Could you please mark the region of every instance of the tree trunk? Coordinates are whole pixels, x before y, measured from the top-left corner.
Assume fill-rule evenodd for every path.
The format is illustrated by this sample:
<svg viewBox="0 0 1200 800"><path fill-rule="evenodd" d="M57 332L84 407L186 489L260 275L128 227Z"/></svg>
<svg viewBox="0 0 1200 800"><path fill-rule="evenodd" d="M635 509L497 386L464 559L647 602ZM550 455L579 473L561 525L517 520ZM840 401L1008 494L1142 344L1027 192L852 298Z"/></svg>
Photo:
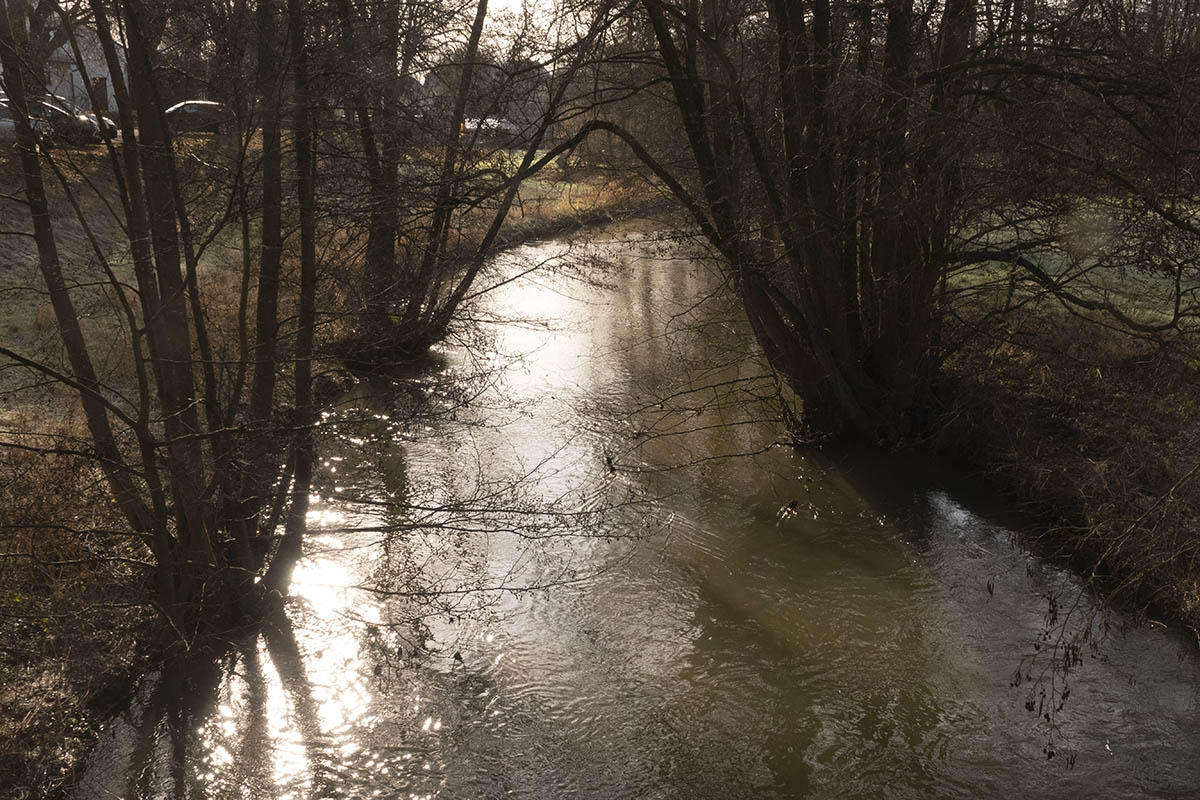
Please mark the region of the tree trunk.
<svg viewBox="0 0 1200 800"><path fill-rule="evenodd" d="M153 64L154 48L161 22L148 19L148 11L136 0L126 0L123 5L127 40L127 67L134 101L137 105L142 186L146 196L151 242L160 297L156 328L159 340L155 365L159 380L159 396L163 412L171 490L174 497L179 537L189 560L196 565L217 565L215 519L204 497L207 472L202 451L193 366L185 282L181 264L176 214L176 192L172 182L174 151L159 96Z"/></svg>
<svg viewBox="0 0 1200 800"><path fill-rule="evenodd" d="M281 124L283 89L281 45L277 34L278 18L276 0L259 0L257 12L259 41L258 83L262 113L262 226L255 317L255 336L248 408L245 467L242 478L240 519L252 525L265 505L276 474L271 457L276 444L272 431L275 397L278 339L278 299L283 241L282 214L282 163ZM273 531L259 529L254 544L254 559L261 563Z"/></svg>
<svg viewBox="0 0 1200 800"><path fill-rule="evenodd" d="M303 536L305 531L314 460L314 435L315 413L312 391L312 369L316 291L315 203L314 191L315 163L313 154L304 16L301 0L287 0L289 36L293 44L294 109L293 113L301 248L301 277L294 373L295 397L293 486L282 539L263 579L264 588L284 593L295 565L301 556Z"/></svg>
<svg viewBox="0 0 1200 800"><path fill-rule="evenodd" d="M464 120L487 9L487 0L477 0L476 10L464 56L464 62L450 118L434 210L416 280L416 285L412 288L404 316L406 327L416 324L420 318L427 298L438 293L437 287L430 285L441 255L453 210L452 198L455 188L455 172L460 149L460 133Z"/></svg>

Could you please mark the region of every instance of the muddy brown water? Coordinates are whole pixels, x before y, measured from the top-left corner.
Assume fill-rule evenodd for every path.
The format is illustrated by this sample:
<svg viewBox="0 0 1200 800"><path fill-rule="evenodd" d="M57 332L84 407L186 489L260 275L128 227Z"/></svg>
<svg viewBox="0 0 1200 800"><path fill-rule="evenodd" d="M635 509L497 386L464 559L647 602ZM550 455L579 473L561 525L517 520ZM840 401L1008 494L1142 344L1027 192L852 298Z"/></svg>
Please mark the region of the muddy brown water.
<svg viewBox="0 0 1200 800"><path fill-rule="evenodd" d="M146 678L133 705L105 733L74 796L78 798L821 798L1200 797L1200 667L1193 642L1174 630L1101 612L1075 575L1020 549L1018 524L957 495L942 477L910 463L831 457L787 448L761 402L774 392L717 273L671 244L623 239L525 247L496 261L494 278L511 277L542 261L603 278L589 283L540 271L515 279L479 303L468 342L450 342L426 373L353 391L325 420L323 466L306 554L286 616L215 664L174 665Z"/></svg>

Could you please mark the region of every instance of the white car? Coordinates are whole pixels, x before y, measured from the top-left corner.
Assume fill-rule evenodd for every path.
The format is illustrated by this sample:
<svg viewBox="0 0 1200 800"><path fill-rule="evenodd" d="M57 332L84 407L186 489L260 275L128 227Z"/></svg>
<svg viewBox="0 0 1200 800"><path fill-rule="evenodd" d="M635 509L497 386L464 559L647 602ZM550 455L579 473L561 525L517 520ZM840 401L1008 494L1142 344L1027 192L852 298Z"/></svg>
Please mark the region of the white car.
<svg viewBox="0 0 1200 800"><path fill-rule="evenodd" d="M463 124L463 134L468 135L478 135L480 139L507 141L514 141L520 139L522 132L520 126L510 120L494 118L484 118L480 119L466 118Z"/></svg>
<svg viewBox="0 0 1200 800"><path fill-rule="evenodd" d="M164 113L173 134L186 133L208 133L217 134L230 133L236 129L236 121L233 111L223 103L205 100L188 100L176 104L167 109Z"/></svg>

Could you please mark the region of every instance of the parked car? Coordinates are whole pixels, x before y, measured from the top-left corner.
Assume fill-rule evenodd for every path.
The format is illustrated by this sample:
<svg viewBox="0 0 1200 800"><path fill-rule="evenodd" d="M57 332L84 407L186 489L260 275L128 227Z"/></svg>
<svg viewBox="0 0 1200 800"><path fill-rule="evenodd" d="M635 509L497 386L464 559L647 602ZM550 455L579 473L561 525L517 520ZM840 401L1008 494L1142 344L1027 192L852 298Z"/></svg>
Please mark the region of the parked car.
<svg viewBox="0 0 1200 800"><path fill-rule="evenodd" d="M61 96L52 94L46 99L75 115L82 115L97 126L102 138L106 140L112 140L118 135L119 129L114 121L104 116L96 114L84 108L80 108Z"/></svg>
<svg viewBox="0 0 1200 800"><path fill-rule="evenodd" d="M217 134L227 133L234 129L235 119L233 112L229 107L219 102L203 100L188 100L176 104L165 110L167 121L173 133L202 132Z"/></svg>
<svg viewBox="0 0 1200 800"><path fill-rule="evenodd" d="M518 141L521 137L523 132L517 124L507 119L489 118L476 119L472 118L466 118L463 124L463 134L469 136L477 136L480 140L505 143Z"/></svg>
<svg viewBox="0 0 1200 800"><path fill-rule="evenodd" d="M75 145L92 144L103 140L98 124L90 119L84 114L73 114L57 105L46 100L38 100L30 103L29 110L30 116L44 121L49 127L50 135L53 140Z"/></svg>
<svg viewBox="0 0 1200 800"><path fill-rule="evenodd" d="M72 114L57 105L41 100L36 100L29 103L29 115L32 126L41 139L48 142L64 142L70 144L89 144L101 141L102 136L98 125L81 114ZM4 138L15 140L15 128L13 124L11 107L6 97L0 96L0 105L4 108L5 124Z"/></svg>

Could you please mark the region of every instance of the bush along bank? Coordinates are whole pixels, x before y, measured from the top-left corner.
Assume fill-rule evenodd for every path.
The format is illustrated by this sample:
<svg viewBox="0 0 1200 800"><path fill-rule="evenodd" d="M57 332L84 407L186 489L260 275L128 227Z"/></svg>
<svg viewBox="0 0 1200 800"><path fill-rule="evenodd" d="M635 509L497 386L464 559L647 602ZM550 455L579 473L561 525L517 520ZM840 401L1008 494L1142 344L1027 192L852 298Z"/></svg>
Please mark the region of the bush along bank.
<svg viewBox="0 0 1200 800"><path fill-rule="evenodd" d="M464 275L479 272L481 264L508 250L537 241L565 237L578 231L667 215L674 222L674 210L665 206L662 196L641 185L614 178L605 171L573 167L567 180L545 180L534 180L523 186L494 238L487 240L489 216L481 208L464 214L457 222L456 243L444 258L449 265L442 283L414 291L417 296L427 293L443 297L451 297L453 287ZM437 313L422 313L419 303L410 306L407 301L412 288L383 303L386 311L361 298L345 310L344 324L332 330L332 352L352 371L368 373L394 365L419 362L433 345L445 337L463 298L444 303ZM404 271L399 264L393 286L398 287L405 282ZM470 297L480 293L482 280L472 286ZM484 241L491 241L485 249L480 249Z"/></svg>

